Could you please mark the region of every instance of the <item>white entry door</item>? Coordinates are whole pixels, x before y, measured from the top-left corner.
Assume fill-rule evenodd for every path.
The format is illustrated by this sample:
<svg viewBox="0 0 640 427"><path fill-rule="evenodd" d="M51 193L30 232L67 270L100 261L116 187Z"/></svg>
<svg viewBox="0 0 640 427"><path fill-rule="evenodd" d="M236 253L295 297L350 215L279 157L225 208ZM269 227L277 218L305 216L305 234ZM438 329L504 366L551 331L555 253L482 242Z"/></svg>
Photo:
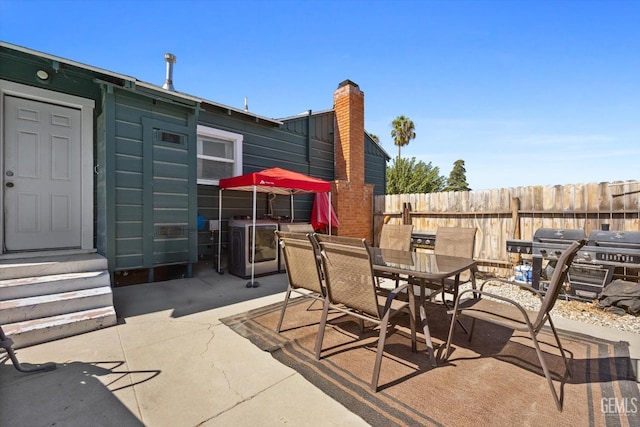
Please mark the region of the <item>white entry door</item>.
<svg viewBox="0 0 640 427"><path fill-rule="evenodd" d="M4 96L4 161L3 170L5 251L13 251L81 247L82 220L81 215L82 191L81 178L81 112L76 109L10 96Z"/></svg>

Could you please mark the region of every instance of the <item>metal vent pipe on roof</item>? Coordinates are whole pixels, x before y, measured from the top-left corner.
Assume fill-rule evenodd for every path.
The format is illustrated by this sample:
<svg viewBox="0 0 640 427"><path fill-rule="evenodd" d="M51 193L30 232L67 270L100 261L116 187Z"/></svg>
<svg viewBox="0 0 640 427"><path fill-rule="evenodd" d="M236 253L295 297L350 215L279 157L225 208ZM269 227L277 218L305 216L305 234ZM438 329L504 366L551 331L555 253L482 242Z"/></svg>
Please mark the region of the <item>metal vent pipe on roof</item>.
<svg viewBox="0 0 640 427"><path fill-rule="evenodd" d="M166 79L164 84L162 88L171 91L175 91L173 84L173 65L176 61L176 55L169 53L165 53L164 58L167 63L166 70Z"/></svg>

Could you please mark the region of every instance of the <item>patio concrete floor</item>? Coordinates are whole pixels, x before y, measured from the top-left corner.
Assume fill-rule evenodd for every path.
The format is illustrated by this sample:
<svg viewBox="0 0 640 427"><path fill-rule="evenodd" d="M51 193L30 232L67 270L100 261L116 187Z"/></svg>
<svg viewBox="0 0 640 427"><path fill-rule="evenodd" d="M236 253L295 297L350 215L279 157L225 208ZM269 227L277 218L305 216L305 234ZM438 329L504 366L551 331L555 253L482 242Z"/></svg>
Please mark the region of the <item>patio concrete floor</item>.
<svg viewBox="0 0 640 427"><path fill-rule="evenodd" d="M283 425L362 426L367 425L362 419L309 383L297 372L283 365L220 322L220 318L283 300L287 281L285 273L256 278L262 286L255 288L245 288L246 280L227 274L220 275L208 263L199 263L194 270L195 277L114 288L114 301L119 320L118 326L17 350L18 358L22 364L54 362L59 366L54 371L26 374L18 372L6 357L0 356L0 425L13 426L221 426L279 426ZM577 331L612 340L629 341L633 359L640 359L640 335L633 334L562 319L555 319L557 328Z"/></svg>

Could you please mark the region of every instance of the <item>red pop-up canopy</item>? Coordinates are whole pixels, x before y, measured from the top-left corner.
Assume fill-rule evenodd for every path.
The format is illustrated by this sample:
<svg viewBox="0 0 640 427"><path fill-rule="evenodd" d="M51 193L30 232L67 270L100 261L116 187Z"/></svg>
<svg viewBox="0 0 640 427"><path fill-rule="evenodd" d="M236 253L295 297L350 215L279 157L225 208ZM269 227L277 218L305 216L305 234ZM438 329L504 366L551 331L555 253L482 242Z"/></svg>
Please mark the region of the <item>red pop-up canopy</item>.
<svg viewBox="0 0 640 427"><path fill-rule="evenodd" d="M252 242L253 260L255 256L255 231L256 209L256 192L286 195L291 195L291 208L293 220L293 195L307 193L329 193L329 200L327 204L327 214L323 217L328 219L329 233L332 225L331 218L337 219L331 205L330 199L331 183L317 178L279 168L272 168L231 178L221 179L219 183L219 221L222 216L222 190L227 189L253 192L253 231ZM251 280L246 287L257 287L258 283L254 281L254 266L252 261ZM218 233L218 260L220 259L221 241L221 233ZM220 268L218 264L218 272Z"/></svg>
<svg viewBox="0 0 640 427"><path fill-rule="evenodd" d="M257 192L265 193L284 194L331 192L331 183L317 178L310 177L300 173L294 172L279 168L272 168L231 178L221 179L219 184L221 189L230 189L242 191L254 191L254 186Z"/></svg>

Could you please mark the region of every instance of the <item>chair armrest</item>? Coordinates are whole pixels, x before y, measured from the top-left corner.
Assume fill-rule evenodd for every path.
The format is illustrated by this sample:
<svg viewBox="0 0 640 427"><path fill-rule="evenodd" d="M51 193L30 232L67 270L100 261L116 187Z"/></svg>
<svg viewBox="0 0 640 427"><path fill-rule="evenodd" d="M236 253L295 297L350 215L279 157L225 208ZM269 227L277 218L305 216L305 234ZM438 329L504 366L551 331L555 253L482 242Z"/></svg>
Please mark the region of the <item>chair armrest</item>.
<svg viewBox="0 0 640 427"><path fill-rule="evenodd" d="M486 280L482 283L480 287L480 292L488 282L493 282L493 281L518 287L524 290L530 291L538 296L542 300L544 296L541 291L538 290L529 285L519 283L512 281L500 279L494 279L490 279Z"/></svg>
<svg viewBox="0 0 640 427"><path fill-rule="evenodd" d="M458 306L460 300L462 296L467 293L471 293L478 294L490 297L512 305L516 307L522 314L527 324L531 326L529 318L527 312L520 304L513 300L499 295L484 291L475 289L468 289L459 293L453 310L448 310L448 314L452 314L457 311L459 311Z"/></svg>

